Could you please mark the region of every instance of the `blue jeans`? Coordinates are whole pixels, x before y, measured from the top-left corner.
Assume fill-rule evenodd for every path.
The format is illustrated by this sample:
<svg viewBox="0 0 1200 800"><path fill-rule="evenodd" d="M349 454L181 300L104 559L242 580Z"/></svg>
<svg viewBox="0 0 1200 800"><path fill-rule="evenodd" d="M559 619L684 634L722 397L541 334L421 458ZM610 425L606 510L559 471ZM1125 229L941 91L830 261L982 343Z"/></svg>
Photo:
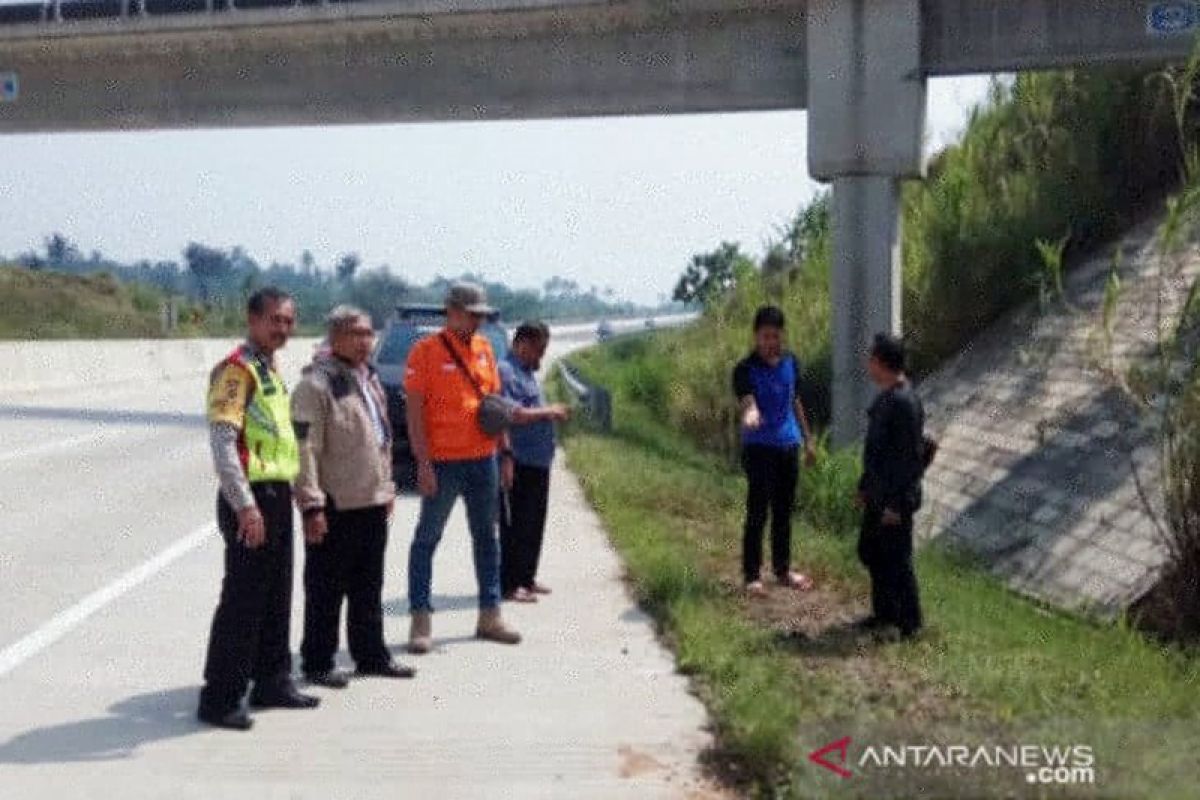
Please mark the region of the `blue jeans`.
<svg viewBox="0 0 1200 800"><path fill-rule="evenodd" d="M493 456L481 460L435 462L434 467L437 479L437 493L432 497L423 497L420 514L413 542L410 548L408 572L410 611L432 611L431 592L433 558L456 500L461 496L465 502L470 532L473 540L473 555L481 609L496 609L500 603L499 552L497 534L499 479L497 460Z"/></svg>

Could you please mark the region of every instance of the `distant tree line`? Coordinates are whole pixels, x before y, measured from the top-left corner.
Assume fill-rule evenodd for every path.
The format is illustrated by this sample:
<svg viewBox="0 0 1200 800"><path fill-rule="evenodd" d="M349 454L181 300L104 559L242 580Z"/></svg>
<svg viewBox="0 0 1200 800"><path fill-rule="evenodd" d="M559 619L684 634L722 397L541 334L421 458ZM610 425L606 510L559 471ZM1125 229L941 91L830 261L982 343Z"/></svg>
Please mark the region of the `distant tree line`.
<svg viewBox="0 0 1200 800"><path fill-rule="evenodd" d="M11 261L32 270L46 269L73 274L109 273L122 282L150 286L169 296L184 299L205 314L237 320L245 298L260 286L273 285L286 289L297 298L301 325L318 325L330 307L344 301L369 310L377 324L382 324L399 303L440 303L448 286L456 280L470 280L486 286L490 300L506 319L586 319L654 313L677 309L679 305L663 302L655 309L617 300L612 288L584 287L575 281L555 275L547 280L540 289L516 289L477 273L438 277L423 285L406 280L386 265L365 269L358 253L344 253L331 265L320 265L307 249L296 263L273 262L264 267L239 246L226 249L192 241L183 249L180 260L121 262L107 257L94 249L88 256L64 234L56 232L45 238L42 250L22 253Z"/></svg>

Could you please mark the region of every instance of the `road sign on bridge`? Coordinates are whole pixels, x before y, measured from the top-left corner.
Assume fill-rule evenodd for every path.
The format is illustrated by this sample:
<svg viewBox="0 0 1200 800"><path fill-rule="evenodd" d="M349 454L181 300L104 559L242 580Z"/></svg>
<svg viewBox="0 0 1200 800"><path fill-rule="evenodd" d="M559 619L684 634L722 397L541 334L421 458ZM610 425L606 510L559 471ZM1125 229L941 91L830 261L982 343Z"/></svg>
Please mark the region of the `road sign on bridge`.
<svg viewBox="0 0 1200 800"><path fill-rule="evenodd" d="M1193 31L1200 22L1200 4L1192 2L1157 2L1150 5L1147 10L1147 32L1153 35L1177 35L1186 34Z"/></svg>

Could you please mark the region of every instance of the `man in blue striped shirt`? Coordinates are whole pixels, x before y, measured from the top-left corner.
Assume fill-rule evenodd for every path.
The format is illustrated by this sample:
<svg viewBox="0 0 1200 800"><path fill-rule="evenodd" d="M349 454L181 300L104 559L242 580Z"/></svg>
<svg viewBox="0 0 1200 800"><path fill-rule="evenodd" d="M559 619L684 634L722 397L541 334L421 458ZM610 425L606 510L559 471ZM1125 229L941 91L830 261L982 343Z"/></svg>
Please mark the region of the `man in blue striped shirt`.
<svg viewBox="0 0 1200 800"><path fill-rule="evenodd" d="M561 405L547 405L536 376L549 343L550 334L547 326L540 322L525 322L517 328L508 357L498 363L503 394L519 405L510 434L511 450L500 453L507 491L501 499L500 537L501 543L501 588L504 599L525 603L536 602L538 594L548 594L550 589L536 580L547 516L551 469L556 449L554 423L568 418L568 409Z"/></svg>

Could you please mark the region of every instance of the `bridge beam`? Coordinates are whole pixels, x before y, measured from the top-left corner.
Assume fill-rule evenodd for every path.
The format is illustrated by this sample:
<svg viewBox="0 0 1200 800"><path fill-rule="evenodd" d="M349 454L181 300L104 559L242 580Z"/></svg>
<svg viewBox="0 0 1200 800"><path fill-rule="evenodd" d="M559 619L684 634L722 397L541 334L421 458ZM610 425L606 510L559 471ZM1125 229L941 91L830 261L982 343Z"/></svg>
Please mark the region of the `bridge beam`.
<svg viewBox="0 0 1200 800"><path fill-rule="evenodd" d="M0 36L0 72L20 75L20 98L0 105L0 133L214 127L352 124L438 120L464 121L800 108L805 104L803 0L702 0L674 8L650 1L611 3L573 0L502 9L419 14L403 10L387 16L345 16L343 6L192 16L178 20L156 18L125 20L108 25L30 26ZM391 8L384 2L369 9Z"/></svg>

